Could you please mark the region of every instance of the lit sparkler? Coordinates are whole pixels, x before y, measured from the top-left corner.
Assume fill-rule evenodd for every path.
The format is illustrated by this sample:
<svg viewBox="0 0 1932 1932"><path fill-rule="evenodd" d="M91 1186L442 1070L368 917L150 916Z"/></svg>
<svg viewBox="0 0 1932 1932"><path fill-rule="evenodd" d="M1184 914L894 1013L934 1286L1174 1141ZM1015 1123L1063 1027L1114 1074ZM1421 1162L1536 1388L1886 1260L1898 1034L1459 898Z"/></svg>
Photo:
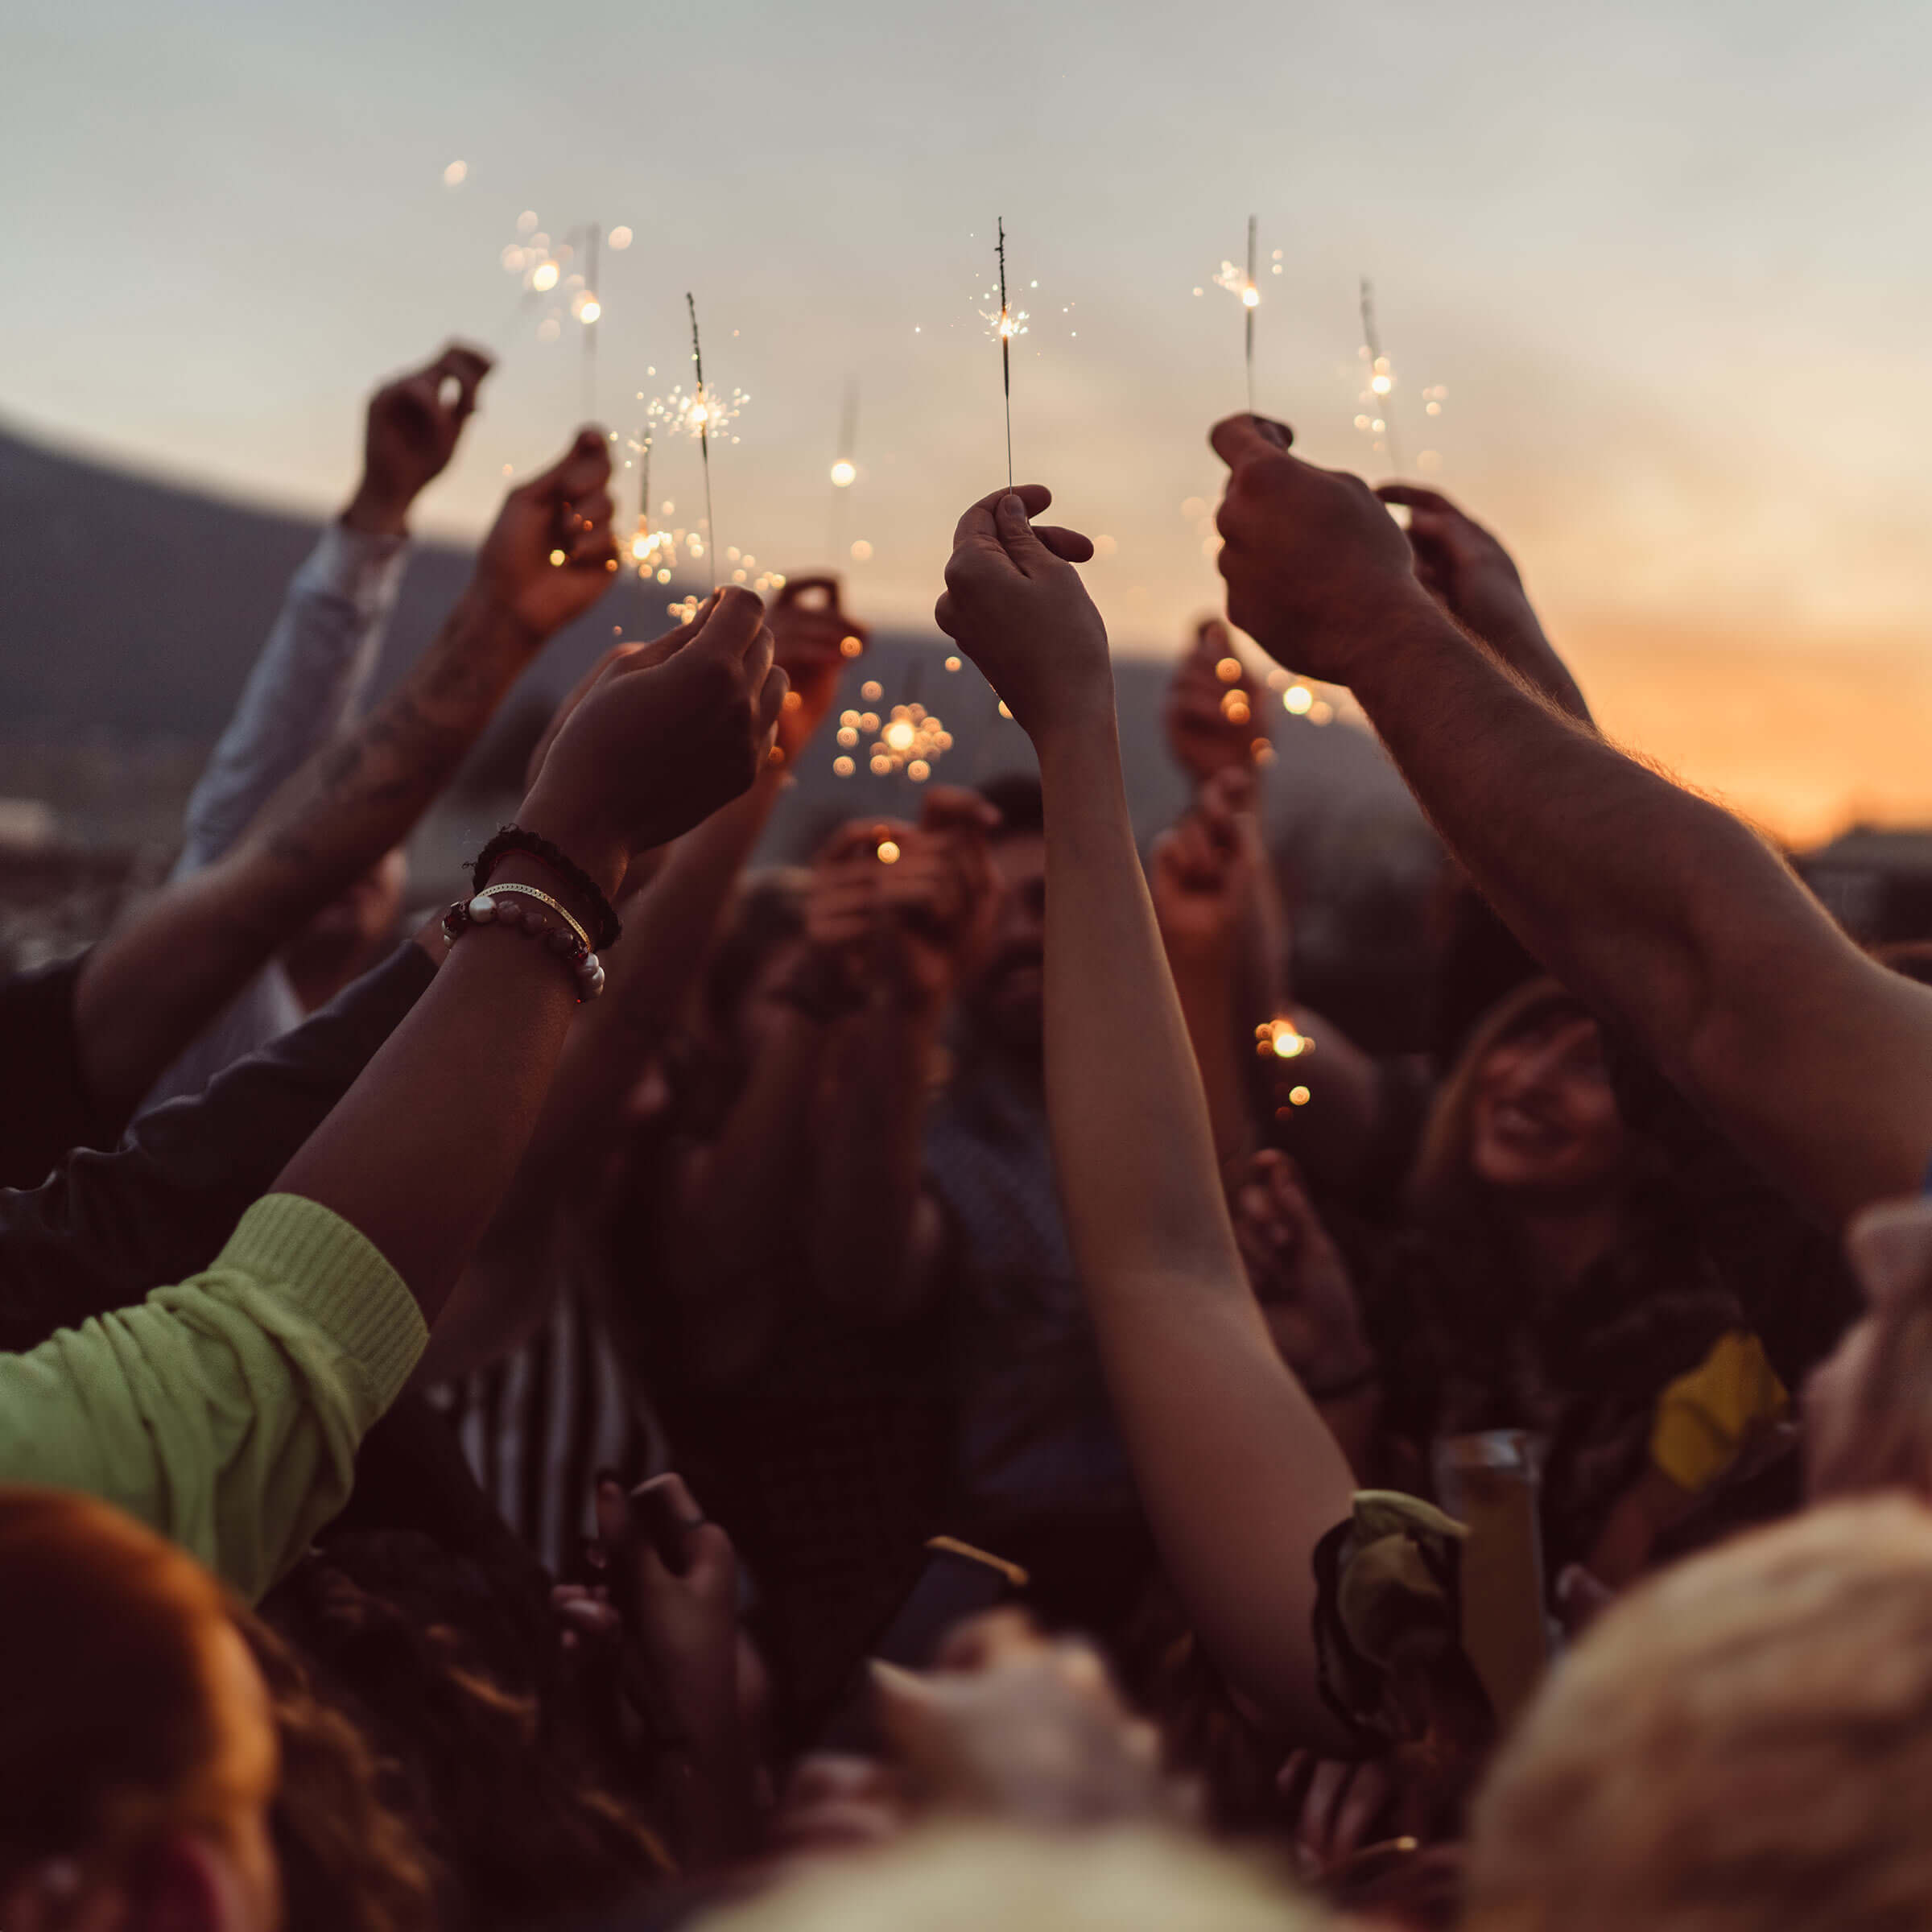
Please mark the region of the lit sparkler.
<svg viewBox="0 0 1932 1932"><path fill-rule="evenodd" d="M861 688L861 697L873 708L842 711L835 738L841 753L833 761L836 774L849 777L857 770L857 753L875 777L888 777L902 771L914 783L925 782L939 758L952 748L953 740L939 717L916 702L894 706L884 713L876 708L882 690L870 681Z"/></svg>
<svg viewBox="0 0 1932 1932"><path fill-rule="evenodd" d="M1254 357L1255 312L1261 302L1256 270L1257 246L1257 217L1252 214L1249 218L1245 270L1232 262L1224 260L1214 279L1216 285L1236 295L1243 306L1245 322L1245 356L1248 411L1252 417L1255 413Z"/></svg>
<svg viewBox="0 0 1932 1932"><path fill-rule="evenodd" d="M1360 353L1368 369L1368 388L1362 398L1363 412L1356 418L1356 426L1382 440L1373 445L1384 451L1391 473L1400 473L1402 464L1394 423L1393 394L1396 382L1389 358L1384 353L1377 324L1373 283L1365 275L1360 279L1360 314L1364 341Z"/></svg>
<svg viewBox="0 0 1932 1932"><path fill-rule="evenodd" d="M997 249L999 307L996 312L981 312L992 334L1001 344L1009 491L1013 483L1010 396L1010 344L1014 336L1026 333L1029 317L1026 312L1015 312L1009 303L1007 291L1003 219L998 221Z"/></svg>

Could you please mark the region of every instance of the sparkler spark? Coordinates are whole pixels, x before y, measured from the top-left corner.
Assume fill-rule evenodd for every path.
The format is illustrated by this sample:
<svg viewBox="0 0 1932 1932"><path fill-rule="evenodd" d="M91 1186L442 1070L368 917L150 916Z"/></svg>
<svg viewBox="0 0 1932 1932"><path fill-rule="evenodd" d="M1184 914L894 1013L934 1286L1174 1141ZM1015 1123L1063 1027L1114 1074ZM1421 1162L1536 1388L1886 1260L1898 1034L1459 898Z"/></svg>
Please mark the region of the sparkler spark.
<svg viewBox="0 0 1932 1932"><path fill-rule="evenodd" d="M1391 472L1399 474L1403 468L1394 426L1393 398L1395 380L1390 361L1383 351L1377 324L1373 283L1364 275L1360 283L1360 313L1364 342L1360 353L1368 369L1368 388L1361 400L1367 413L1356 416L1356 426L1382 440L1372 445L1384 451Z"/></svg>
<svg viewBox="0 0 1932 1932"><path fill-rule="evenodd" d="M929 778L933 764L953 746L953 739L939 716L916 702L893 706L883 716L876 710L842 712L835 738L842 752L832 762L836 775L852 776L857 766L851 755L869 737L863 754L868 768L874 776L887 777L902 770L916 784ZM876 683L868 683L861 696L870 697L881 689Z"/></svg>
<svg viewBox="0 0 1932 1932"><path fill-rule="evenodd" d="M1026 332L1027 313L1013 310L1008 298L1003 217L998 219L996 254L997 258L999 308L993 312L982 312L983 318L989 325L989 332L1001 345L1009 491L1013 482L1010 395L1010 345L1014 336Z"/></svg>
<svg viewBox="0 0 1932 1932"><path fill-rule="evenodd" d="M1215 285L1235 295L1244 307L1245 360L1248 411L1252 417L1255 413L1254 365L1254 312L1261 302L1256 276L1257 217L1251 214L1248 225L1245 269L1225 258L1214 279ZM1278 260L1275 273L1280 273L1278 250Z"/></svg>

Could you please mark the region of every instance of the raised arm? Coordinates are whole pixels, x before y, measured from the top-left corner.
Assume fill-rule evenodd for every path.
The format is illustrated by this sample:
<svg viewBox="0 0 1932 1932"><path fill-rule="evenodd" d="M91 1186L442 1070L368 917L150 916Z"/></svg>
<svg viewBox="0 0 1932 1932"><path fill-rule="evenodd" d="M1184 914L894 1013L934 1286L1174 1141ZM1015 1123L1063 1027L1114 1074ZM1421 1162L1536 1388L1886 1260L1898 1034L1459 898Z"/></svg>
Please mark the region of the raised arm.
<svg viewBox="0 0 1932 1932"><path fill-rule="evenodd" d="M246 1592L258 1593L345 1496L355 1447L415 1364L425 1334L522 1155L578 999L580 976L548 943L506 931L502 914L464 932L436 979L204 1274L0 1362L0 1479L52 1482L105 1496L177 1539ZM728 591L666 659L618 665L572 714L525 803L520 823L563 850L606 895L621 885L630 851L665 842L749 783L768 751L783 691L756 597ZM519 851L490 881L537 886L583 917L594 911L580 884ZM606 519L571 538L566 568L600 568L609 543ZM554 937L564 923L548 908L535 915Z"/></svg>
<svg viewBox="0 0 1932 1932"><path fill-rule="evenodd" d="M312 758L260 811L242 842L222 860L149 899L90 954L76 989L76 1023L84 1083L99 1113L122 1118L160 1072L308 919L402 841L449 779L515 679L551 635L588 609L612 580L601 560L552 564L559 528L602 543L609 461L603 437L587 429L558 465L510 495L479 554L475 578L410 676L352 732Z"/></svg>
<svg viewBox="0 0 1932 1932"><path fill-rule="evenodd" d="M407 557L407 517L416 496L448 466L492 361L482 352L452 343L431 362L386 385L368 402L363 473L353 495L292 580L236 710L190 798L177 877L199 870L232 849L267 799L319 747L358 712L395 601Z"/></svg>
<svg viewBox="0 0 1932 1932"><path fill-rule="evenodd" d="M976 503L960 522L937 620L986 672L1040 754L1048 857L1045 1043L1047 1100L1060 1192L1117 1414L1163 1559L1196 1629L1233 1684L1265 1710L1315 1739L1334 1735L1318 1690L1311 1629L1315 1542L1349 1512L1353 1484L1337 1445L1278 1355L1248 1284L1224 1201L1202 1091L1126 813L1105 630L1070 562L1092 555L1084 538L1028 524L1051 498L1043 488Z"/></svg>
<svg viewBox="0 0 1932 1932"><path fill-rule="evenodd" d="M1232 471L1220 516L1230 618L1286 664L1352 687L1415 794L1480 887L1529 948L1598 1009L1630 1026L1662 1067L1732 1133L1821 1211L1841 1219L1872 1199L1916 1190L1932 1154L1932 992L1878 967L1857 950L1761 838L1740 820L1611 745L1536 693L1445 616L1414 574L1406 543L1365 484L1293 458L1285 429L1237 418L1216 426L1213 441Z"/></svg>

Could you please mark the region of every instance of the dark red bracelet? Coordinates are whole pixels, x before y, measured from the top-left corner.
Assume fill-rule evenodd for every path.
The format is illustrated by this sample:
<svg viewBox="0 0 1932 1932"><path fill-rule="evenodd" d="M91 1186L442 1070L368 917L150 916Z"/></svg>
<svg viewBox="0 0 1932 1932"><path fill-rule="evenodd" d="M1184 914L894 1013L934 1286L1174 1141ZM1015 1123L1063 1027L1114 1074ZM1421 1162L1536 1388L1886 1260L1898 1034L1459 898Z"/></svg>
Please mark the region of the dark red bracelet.
<svg viewBox="0 0 1932 1932"><path fill-rule="evenodd" d="M580 895L588 909L596 950L601 952L615 944L621 935L621 925L608 899L594 880L550 841L514 824L502 826L470 865L477 891L486 886L497 865L509 851L522 851L541 861L555 873L560 881Z"/></svg>

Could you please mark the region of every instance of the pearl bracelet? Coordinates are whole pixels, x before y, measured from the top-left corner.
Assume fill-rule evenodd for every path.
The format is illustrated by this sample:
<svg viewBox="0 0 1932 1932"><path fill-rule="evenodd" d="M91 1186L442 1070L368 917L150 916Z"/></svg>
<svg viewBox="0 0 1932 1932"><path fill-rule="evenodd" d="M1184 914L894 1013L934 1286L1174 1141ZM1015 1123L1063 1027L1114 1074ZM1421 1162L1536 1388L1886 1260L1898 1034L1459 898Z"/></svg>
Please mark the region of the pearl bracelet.
<svg viewBox="0 0 1932 1932"><path fill-rule="evenodd" d="M577 985L579 1002L600 996L607 977L597 954L590 950L583 930L563 906L538 888L508 882L482 890L469 900L452 902L441 924L445 944L451 947L469 926L495 923L536 939L569 965ZM533 898L553 909L567 924L555 927L533 906L526 908L519 902L522 896Z"/></svg>

